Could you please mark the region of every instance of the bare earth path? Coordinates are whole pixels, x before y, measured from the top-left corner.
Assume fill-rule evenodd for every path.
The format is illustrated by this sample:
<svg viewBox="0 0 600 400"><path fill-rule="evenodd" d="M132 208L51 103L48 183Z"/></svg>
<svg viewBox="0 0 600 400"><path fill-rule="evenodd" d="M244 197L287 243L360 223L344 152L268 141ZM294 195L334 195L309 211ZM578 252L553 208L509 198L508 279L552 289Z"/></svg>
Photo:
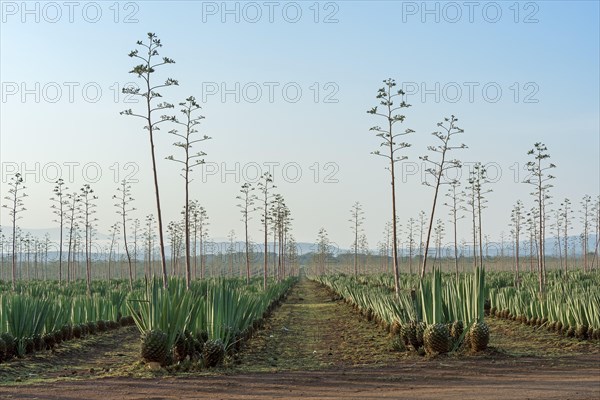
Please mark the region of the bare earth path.
<svg viewBox="0 0 600 400"><path fill-rule="evenodd" d="M162 375L150 378L131 367L136 361L136 332L121 331L94 338L95 344L82 354L75 349L65 349L59 354L20 360L14 365L0 363L0 376L8 371L14 376L20 370L32 373L38 378L15 385L14 380L0 379L0 398L21 399L235 399L291 398L316 399L379 399L383 398L432 399L600 399L600 351L597 344L560 339L554 335L508 321L490 320L492 335L491 350L482 355L438 357L430 360L411 354L390 351L386 334L373 324L359 316L343 302L334 301L323 287L303 279L290 293L287 300L267 321L264 329L251 339L237 361L218 371L183 374L175 376ZM68 378L56 372L70 369L78 372ZM97 372L104 365L110 366L111 372ZM85 373L94 367L95 373Z"/></svg>
<svg viewBox="0 0 600 400"><path fill-rule="evenodd" d="M243 369L255 371L302 370L321 369L327 367L335 367L369 365L387 365L401 359L400 353L390 351L390 342L386 333L361 317L350 307L341 301L335 301L325 288L308 279L302 279L298 285L293 288L285 302L267 322L265 328L252 338L247 349L242 355L241 360Z"/></svg>

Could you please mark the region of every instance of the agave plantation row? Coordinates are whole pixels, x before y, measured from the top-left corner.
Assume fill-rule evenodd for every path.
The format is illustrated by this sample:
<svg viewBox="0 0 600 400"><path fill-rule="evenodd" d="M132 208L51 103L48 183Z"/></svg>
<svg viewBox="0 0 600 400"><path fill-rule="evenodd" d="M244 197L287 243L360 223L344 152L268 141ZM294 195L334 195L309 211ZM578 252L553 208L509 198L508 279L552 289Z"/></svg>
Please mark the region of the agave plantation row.
<svg viewBox="0 0 600 400"><path fill-rule="evenodd" d="M55 281L47 282L19 282L15 292L4 283L0 283L0 360L7 360L15 356L22 356L31 352L50 349L64 341L83 337L133 323L133 319L127 316L126 303L127 293L117 281L109 282L95 282L92 296L86 294L85 285L81 282L63 288Z"/></svg>
<svg viewBox="0 0 600 400"><path fill-rule="evenodd" d="M393 335L395 341L401 342L403 347L430 353L440 353L467 348L477 351L485 348L489 340L489 330L484 320L484 315L515 320L529 325L541 327L569 337L594 340L600 339L600 276L597 271L591 272L573 271L566 280L562 270L548 272L545 291L541 294L538 290L537 272L524 272L518 288L515 283L511 272L486 272L478 269L473 273L441 273L438 269L422 278L415 275L401 275L401 284L404 289L397 296L394 291L394 279L390 274L349 276L344 274L321 276L312 278L328 287L370 320L374 320Z"/></svg>
<svg viewBox="0 0 600 400"><path fill-rule="evenodd" d="M204 365L211 366L219 364L228 351L233 351L259 327L263 318L281 301L295 280L290 278L278 282L273 281L266 290L261 289L261 281L254 279L249 286L243 279L208 279L193 282L189 289L181 278L171 277L168 288L163 288L160 280L154 279L149 282L135 281L134 290L130 290L126 281L93 282L91 296L83 280L65 287L55 281L45 282L19 282L15 292L3 285L0 300L0 361L6 361L13 357L50 349L64 341L83 337L123 326L135 324L139 329L142 340L141 354L145 360L159 362L164 365L183 360L188 357L202 361Z"/></svg>
<svg viewBox="0 0 600 400"><path fill-rule="evenodd" d="M597 271L586 273L579 271L570 273L568 279L564 279L564 273L560 271L554 271L547 276L545 293L541 294L537 291L537 282L530 275L523 278L518 288L506 282L506 274L504 280L498 279L495 285L490 287L489 294L491 307L490 315L500 318L505 318L517 321L528 325L540 327L559 334L580 339L600 339L600 275Z"/></svg>
<svg viewBox="0 0 600 400"><path fill-rule="evenodd" d="M143 359L148 362L157 362L163 365L168 365L188 358L207 367L217 366L222 362L226 354L233 352L261 326L263 320L285 297L296 278L288 278L278 282L271 282L265 290L260 280L254 280L250 286L239 280L194 281L189 288L183 279L171 278L167 289L163 288L160 281L155 279L148 285L142 297L127 304L142 335L142 344L141 351Z"/></svg>
<svg viewBox="0 0 600 400"><path fill-rule="evenodd" d="M406 347L410 346L416 351L423 350L429 354L444 353L464 347L477 351L485 350L489 341L489 329L484 320L484 311L486 292L484 269L478 269L473 273L459 276L449 275L443 281L441 271L435 270L421 279L408 276L402 280L402 287L408 288L412 284L416 284L414 290L403 290L397 294L387 286L370 277L350 277L342 275L330 276L318 276L313 279L327 286L335 293L353 306L370 320L374 320L400 340ZM385 279L393 279L389 275Z"/></svg>

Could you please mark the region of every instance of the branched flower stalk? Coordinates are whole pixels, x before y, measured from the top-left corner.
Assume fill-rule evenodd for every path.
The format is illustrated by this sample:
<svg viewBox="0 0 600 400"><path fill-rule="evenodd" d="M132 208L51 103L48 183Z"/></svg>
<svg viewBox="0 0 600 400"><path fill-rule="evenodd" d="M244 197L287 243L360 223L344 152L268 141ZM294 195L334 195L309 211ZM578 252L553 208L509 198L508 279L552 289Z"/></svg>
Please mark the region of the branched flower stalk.
<svg viewBox="0 0 600 400"><path fill-rule="evenodd" d="M378 106L372 108L366 112L386 119L386 126L382 127L378 126L374 126L369 130L375 132L376 136L382 139L380 146L386 148L382 151L378 150L371 153L388 159L391 178L392 226L392 258L394 275L395 291L397 296L399 292L399 273L397 241L398 236L397 231L396 195L395 168L396 163L406 159L407 157L396 154L411 145L406 142L398 142L401 138L413 132L411 128L395 133L394 126L398 123L404 123L405 116L397 113L403 109L411 106L403 100L405 91L393 89L396 85L395 80L390 78L383 81L384 87L379 89L376 98L380 100L380 104L384 111L378 111ZM396 106L394 104L395 99L399 97L401 99L400 103Z"/></svg>
<svg viewBox="0 0 600 400"><path fill-rule="evenodd" d="M440 159L439 161L431 159L426 155L419 158L425 162L430 166L426 169L426 173L434 177L434 183L430 183L425 179L423 184L434 188L434 194L425 246L425 249L421 271L420 278L423 279L426 271L430 240L433 227L437 201L440 185L455 183L457 179L448 179L446 173L451 169L460 168L461 164L459 160L455 159L447 159L447 153L452 150L457 149L463 149L467 147L464 143L458 146L451 146L450 141L453 136L465 132L455 124L458 120L453 114L450 118L444 118L444 122L440 122L436 125L442 130L433 132L432 135L439 139L441 144L434 146L428 146L428 150L439 155Z"/></svg>
<svg viewBox="0 0 600 400"><path fill-rule="evenodd" d="M147 33L147 43L137 41L137 45L141 47L142 53L137 49L130 52L129 57L139 59L141 63L137 65L129 72L144 80L144 91L137 87L130 86L123 88L123 94L142 97L145 101L145 112L138 114L129 109L121 112L121 115L131 116L143 119L145 123L144 129L148 131L150 146L157 213L159 240L163 285L166 289L168 284L163 229L162 213L160 199L155 150L154 133L160 129L159 125L165 122L175 120L175 116L161 115L159 119L154 118L156 114L172 108L173 104L162 102L155 104L153 101L162 97L158 90L165 87L178 85L178 81L169 77L163 84L154 84L152 79L157 67L169 64L175 64L174 60L164 56L161 61L155 61L159 54L158 49L163 46L160 40L154 33Z"/></svg>

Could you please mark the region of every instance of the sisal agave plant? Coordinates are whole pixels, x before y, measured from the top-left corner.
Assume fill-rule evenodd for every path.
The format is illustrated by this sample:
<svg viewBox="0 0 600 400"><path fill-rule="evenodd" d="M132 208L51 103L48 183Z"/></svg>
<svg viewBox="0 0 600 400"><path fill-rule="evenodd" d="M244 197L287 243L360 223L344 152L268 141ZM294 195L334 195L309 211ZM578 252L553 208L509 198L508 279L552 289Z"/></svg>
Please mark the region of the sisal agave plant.
<svg viewBox="0 0 600 400"><path fill-rule="evenodd" d="M7 300L3 299L1 302L6 314L5 318L7 331L15 338L17 345L17 355L22 357L25 353L33 350L32 342L34 336L42 335L50 303L47 299L43 299L33 298L22 295L13 295Z"/></svg>
<svg viewBox="0 0 600 400"><path fill-rule="evenodd" d="M473 351L481 351L486 349L489 342L490 335L488 326L484 319L485 309L484 311L485 293L486 289L485 284L485 268L477 268L473 276L473 286L471 296L471 308L470 321L473 321L470 327L468 335L469 339L468 343Z"/></svg>
<svg viewBox="0 0 600 400"><path fill-rule="evenodd" d="M430 354L437 354L447 353L450 349L450 333L446 324L447 320L444 311L444 307L442 295L442 279L441 272L435 269L429 279L422 280L419 287L420 297L420 307L422 320L426 325L423 335L423 341L426 352Z"/></svg>
<svg viewBox="0 0 600 400"><path fill-rule="evenodd" d="M189 291L176 278L171 278L167 288L163 288L163 282L155 278L147 283L146 289L137 299L135 294L129 299L127 306L142 336L142 356L148 361L156 361L161 356L152 356L156 353L168 353L172 351L178 334L185 331L189 323L196 315L199 303L194 301L193 292Z"/></svg>

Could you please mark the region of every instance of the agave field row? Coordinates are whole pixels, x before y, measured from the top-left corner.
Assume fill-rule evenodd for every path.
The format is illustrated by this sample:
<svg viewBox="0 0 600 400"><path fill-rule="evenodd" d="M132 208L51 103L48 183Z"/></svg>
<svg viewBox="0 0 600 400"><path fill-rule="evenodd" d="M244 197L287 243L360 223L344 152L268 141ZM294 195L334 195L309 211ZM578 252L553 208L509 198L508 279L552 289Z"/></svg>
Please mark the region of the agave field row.
<svg viewBox="0 0 600 400"><path fill-rule="evenodd" d="M403 291L396 295L387 285L383 284L381 277L371 276L350 277L342 275L313 277L315 280L328 287L370 320L374 320L393 334L396 340L400 340L405 347L409 346L418 351L423 350L429 354L444 353L462 348L480 351L485 349L489 341L489 330L484 320L484 312L486 291L484 270L479 270L473 274L464 274L457 278L452 276L443 280L441 271L435 271L417 283L416 289ZM405 281L415 279L406 276Z"/></svg>
<svg viewBox="0 0 600 400"><path fill-rule="evenodd" d="M571 271L567 274L561 270L546 271L543 294L539 292L538 274L534 272L520 272L517 284L513 273L506 271L486 271L485 308L492 316L512 319L530 325L542 326L570 337L576 336L580 339L600 339L600 272L596 270L586 272L579 270ZM362 275L356 278L358 282L382 288L386 291L394 290L393 277L388 274ZM402 287L413 288L419 286L419 277L415 275L402 276ZM444 281L453 280L452 274L444 274Z"/></svg>
<svg viewBox="0 0 600 400"><path fill-rule="evenodd" d="M155 279L148 282L136 281L133 290L129 290L129 285L126 281L94 282L92 294L88 295L85 282L77 282L64 287L55 282L20 282L15 291L3 290L0 295L0 362L38 351L50 350L63 341L79 338L133 324L138 327L142 339L141 356L147 361L156 361L166 365L189 357L202 361L205 365L212 366L219 364L227 351L233 351L259 327L264 317L282 300L296 278L290 278L281 282L272 282L266 291L261 288L262 280L257 279L248 285L244 279L218 279L195 281L188 291L184 279L172 277L167 288L163 288L162 281Z"/></svg>
<svg viewBox="0 0 600 400"><path fill-rule="evenodd" d="M484 320L484 315L507 318L531 325L541 326L569 337L594 340L600 339L600 273L573 271L567 277L560 271L549 272L546 276L545 292L539 294L537 277L536 273L522 273L517 286L511 272L490 272L478 269L475 273L446 274L436 271L421 280L415 275L401 276L401 287L406 288L395 295L393 277L389 275L365 275L353 276L339 275L319 276L312 278L328 287L370 320L376 321L404 346L429 353L440 353L468 348L474 351L485 349L489 340L489 330Z"/></svg>
<svg viewBox="0 0 600 400"><path fill-rule="evenodd" d="M170 278L168 288L164 289L160 280L155 279L147 285L144 291L131 295L127 305L141 334L141 356L147 362L156 362L166 366L187 359L206 367L213 367L220 364L227 353L232 353L260 327L263 321L276 306L281 303L297 278L289 278L279 282L271 282L265 291L262 287L262 280L254 279L249 286L245 280L229 279L194 281L188 290L184 279L178 278Z"/></svg>
<svg viewBox="0 0 600 400"><path fill-rule="evenodd" d="M68 287L61 287L55 282L21 282L15 292L3 290L0 296L0 361L6 361L16 356L21 356L36 351L49 350L63 341L80 338L88 335L113 329L133 323L133 319L126 316L126 303L127 292L118 288L118 283L97 282L93 295L87 296L84 284L74 284Z"/></svg>
<svg viewBox="0 0 600 400"><path fill-rule="evenodd" d="M548 331L554 331L568 337L576 337L582 340L588 339L595 340L600 339L600 274L596 272L586 273L578 271L569 273L567 280L561 272L555 272L548 275L545 291L541 294L537 291L537 283L534 277L526 277L520 283L519 287L507 286L490 287L489 294L491 307L490 312L492 316L514 320L529 325L547 328Z"/></svg>

